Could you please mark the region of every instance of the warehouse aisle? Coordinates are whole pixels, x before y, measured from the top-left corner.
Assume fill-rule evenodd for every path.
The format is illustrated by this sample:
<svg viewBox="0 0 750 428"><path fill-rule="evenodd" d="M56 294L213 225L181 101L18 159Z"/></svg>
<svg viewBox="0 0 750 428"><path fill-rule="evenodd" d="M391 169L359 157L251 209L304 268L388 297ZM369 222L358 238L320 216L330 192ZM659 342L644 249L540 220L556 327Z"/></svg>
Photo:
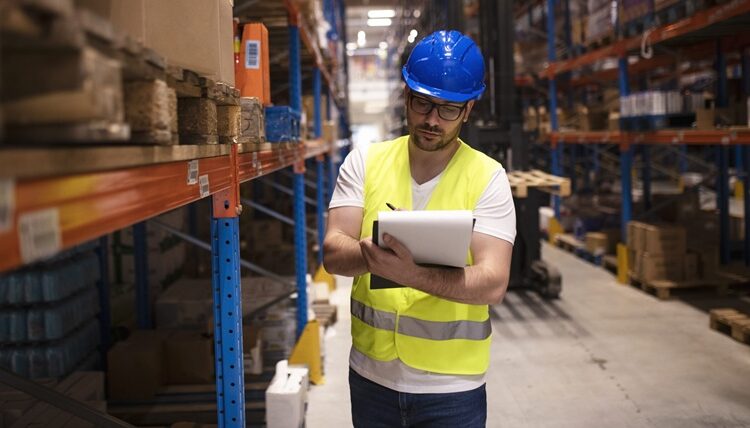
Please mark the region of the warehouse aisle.
<svg viewBox="0 0 750 428"><path fill-rule="evenodd" d="M708 329L708 314L679 301L662 302L633 288L619 286L611 275L555 248L544 245L544 258L559 267L564 277L562 300L546 303L532 293L511 292L502 305L492 310L494 333L492 363L488 380L488 427L680 427L750 427L750 348ZM347 376L347 362L349 345L348 287L341 287L336 294L339 310L339 322L326 340L326 386L313 388L310 394L307 427L351 426Z"/></svg>

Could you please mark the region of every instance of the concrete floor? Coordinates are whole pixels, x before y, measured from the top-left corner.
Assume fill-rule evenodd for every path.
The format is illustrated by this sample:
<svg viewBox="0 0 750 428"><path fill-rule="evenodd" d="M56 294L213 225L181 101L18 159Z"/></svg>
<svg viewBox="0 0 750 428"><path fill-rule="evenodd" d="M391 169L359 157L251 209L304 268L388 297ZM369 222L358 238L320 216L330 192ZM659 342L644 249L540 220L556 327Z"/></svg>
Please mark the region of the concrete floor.
<svg viewBox="0 0 750 428"><path fill-rule="evenodd" d="M563 292L560 300L547 302L530 292L510 292L502 304L492 309L494 333L488 383L488 427L660 427L750 427L750 348L708 328L708 314L701 308L701 297L693 297L691 301L660 301L632 287L618 285L612 275L569 254L545 245L543 258L562 270ZM333 296L339 307L339 322L327 332L325 344L326 385L313 387L309 395L307 426L313 428L351 426L348 384L348 355L350 344L349 287L343 286ZM723 303L709 297L712 306Z"/></svg>

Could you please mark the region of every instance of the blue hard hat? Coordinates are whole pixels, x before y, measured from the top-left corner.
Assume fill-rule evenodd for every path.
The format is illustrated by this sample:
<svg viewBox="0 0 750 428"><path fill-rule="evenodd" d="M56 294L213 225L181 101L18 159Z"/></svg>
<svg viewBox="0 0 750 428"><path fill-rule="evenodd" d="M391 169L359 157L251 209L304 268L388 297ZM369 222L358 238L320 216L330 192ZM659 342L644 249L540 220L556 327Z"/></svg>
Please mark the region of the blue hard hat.
<svg viewBox="0 0 750 428"><path fill-rule="evenodd" d="M415 46L402 70L403 77L407 85L415 92L453 102L463 102L479 98L485 89L484 78L484 62L482 54L473 40L457 31L449 31L441 30L428 35Z"/></svg>

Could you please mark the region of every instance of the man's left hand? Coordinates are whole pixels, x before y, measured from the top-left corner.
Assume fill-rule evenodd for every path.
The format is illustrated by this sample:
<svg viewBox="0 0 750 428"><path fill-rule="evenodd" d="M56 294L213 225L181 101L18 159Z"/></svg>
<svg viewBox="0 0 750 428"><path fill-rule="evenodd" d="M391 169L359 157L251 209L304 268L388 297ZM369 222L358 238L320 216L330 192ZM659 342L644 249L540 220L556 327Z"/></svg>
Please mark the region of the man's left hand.
<svg viewBox="0 0 750 428"><path fill-rule="evenodd" d="M392 236L388 234L384 234L383 241L391 249L384 249L375 244L370 237L359 241L369 272L403 285L409 285L410 280L414 279L418 266L414 263L413 256L407 248Z"/></svg>

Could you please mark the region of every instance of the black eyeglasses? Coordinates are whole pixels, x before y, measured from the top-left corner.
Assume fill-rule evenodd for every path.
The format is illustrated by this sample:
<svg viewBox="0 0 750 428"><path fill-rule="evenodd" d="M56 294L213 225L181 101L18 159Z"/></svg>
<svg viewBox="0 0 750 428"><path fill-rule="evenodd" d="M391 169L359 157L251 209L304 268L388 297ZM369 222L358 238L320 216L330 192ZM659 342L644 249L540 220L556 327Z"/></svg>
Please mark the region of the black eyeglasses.
<svg viewBox="0 0 750 428"><path fill-rule="evenodd" d="M433 109L437 108L439 117L447 121L453 121L459 118L466 107L466 104L459 106L448 104L442 104L434 103L427 99L409 94L410 98L409 107L415 112L419 114L426 115L430 114Z"/></svg>

